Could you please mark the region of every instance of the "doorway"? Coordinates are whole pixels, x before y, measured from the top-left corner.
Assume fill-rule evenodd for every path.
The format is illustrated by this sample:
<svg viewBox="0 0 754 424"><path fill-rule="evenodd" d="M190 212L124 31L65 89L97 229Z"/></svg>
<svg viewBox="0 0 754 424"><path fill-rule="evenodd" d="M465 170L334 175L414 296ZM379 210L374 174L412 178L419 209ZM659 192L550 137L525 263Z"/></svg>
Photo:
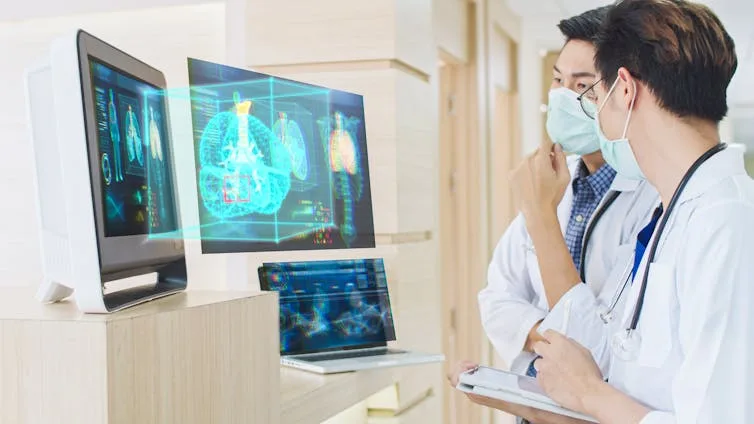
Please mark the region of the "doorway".
<svg viewBox="0 0 754 424"><path fill-rule="evenodd" d="M479 210L479 185L474 183L478 163L475 133L475 120L471 118L474 107L471 93L475 93L475 88L468 86L474 72L469 65L443 61L439 70L440 94L439 126L440 130L440 236L443 297L443 349L446 356L446 364L449 370L461 360L481 358L481 328L477 306L475 285L463 283L476 280L479 270L474 269L473 253L478 239L475 225ZM481 423L483 409L472 403L459 391L445 385L443 396L445 424Z"/></svg>
<svg viewBox="0 0 754 424"><path fill-rule="evenodd" d="M498 37L489 53L480 58L484 64L474 59L465 64L441 52L439 70L439 196L440 203L439 230L441 261L443 350L449 370L462 360L474 360L500 366L482 328L478 307L477 295L486 283L486 266L496 243L516 213L508 183L508 173L520 162L519 103L516 80L517 45L502 33L495 31L490 36ZM463 394L444 384L443 397L445 424L473 424L512 421L509 415L502 421L496 419L493 410L473 404ZM484 77L479 68L487 70L499 66L505 68L500 72ZM480 134L480 122L488 123L487 134ZM474 34L474 23L470 23L470 34ZM484 90L480 90L480 84L485 84Z"/></svg>

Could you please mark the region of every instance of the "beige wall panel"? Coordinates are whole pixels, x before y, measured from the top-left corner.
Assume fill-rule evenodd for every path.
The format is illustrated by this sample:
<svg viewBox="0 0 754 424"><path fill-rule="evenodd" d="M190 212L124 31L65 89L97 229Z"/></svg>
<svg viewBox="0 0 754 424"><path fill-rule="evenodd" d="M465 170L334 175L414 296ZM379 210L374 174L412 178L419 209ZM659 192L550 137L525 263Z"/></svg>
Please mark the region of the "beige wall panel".
<svg viewBox="0 0 754 424"><path fill-rule="evenodd" d="M404 300L409 305L433 305L437 304L438 312L441 295L439 272L440 265L438 252L439 246L435 238L423 242L403 244L396 246L397 253L394 259L387 264L389 276L391 280L391 300L394 292L397 297L397 307L403 307ZM439 332L439 322L437 326Z"/></svg>
<svg viewBox="0 0 754 424"><path fill-rule="evenodd" d="M521 34L522 30L521 25L521 19L513 13L504 1L488 1L489 13L488 21L491 27L497 27L517 42L521 42Z"/></svg>
<svg viewBox="0 0 754 424"><path fill-rule="evenodd" d="M248 66L279 65L391 59L396 59L428 74L434 64L430 0L378 0L289 0L283 4L278 0L255 0L254 9L249 11L250 20L247 25Z"/></svg>
<svg viewBox="0 0 754 424"><path fill-rule="evenodd" d="M465 0L433 0L433 15L435 40L437 47L453 57L459 61L464 63L468 61L468 2Z"/></svg>
<svg viewBox="0 0 754 424"><path fill-rule="evenodd" d="M433 0L393 0L395 11L395 56L393 57L426 74L430 74L436 66L436 54L433 30Z"/></svg>
<svg viewBox="0 0 754 424"><path fill-rule="evenodd" d="M194 291L175 295L110 315L81 315L71 301L49 306L38 304L29 289L3 289L0 293L0 424L163 424L248 423L271 424L280 422L278 327L268 325L270 318L278 315L277 295L270 294Z"/></svg>
<svg viewBox="0 0 754 424"><path fill-rule="evenodd" d="M254 7L249 13L251 19L247 24L247 40L250 66L344 61L392 58L394 54L394 5L388 1L354 0L290 0L283 2L276 0L254 0Z"/></svg>
<svg viewBox="0 0 754 424"><path fill-rule="evenodd" d="M398 73L396 83L396 96L394 105L397 113L397 163L399 232L410 232L434 230L436 226L437 190L438 169L437 164L437 151L439 147L437 139L436 96L431 85L405 73Z"/></svg>

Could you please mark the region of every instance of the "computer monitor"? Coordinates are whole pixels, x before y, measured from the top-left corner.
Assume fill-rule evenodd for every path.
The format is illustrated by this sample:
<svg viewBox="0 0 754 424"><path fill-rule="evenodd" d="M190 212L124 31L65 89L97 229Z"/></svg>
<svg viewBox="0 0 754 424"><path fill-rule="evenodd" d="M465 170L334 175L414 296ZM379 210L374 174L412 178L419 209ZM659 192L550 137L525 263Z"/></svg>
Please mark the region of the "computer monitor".
<svg viewBox="0 0 754 424"><path fill-rule="evenodd" d="M385 346L396 338L385 269L382 259L369 259L311 261L297 262L266 263L258 269L262 291L278 291L280 307L280 343L281 355L305 354L338 350L358 349Z"/></svg>
<svg viewBox="0 0 754 424"><path fill-rule="evenodd" d="M196 160L200 233L203 253L219 253L322 249L373 248L375 244L363 96L200 60L188 59L190 96Z"/></svg>
<svg viewBox="0 0 754 424"><path fill-rule="evenodd" d="M149 234L174 231L180 228L168 110L164 97L155 94L166 89L165 77L161 72L84 31L77 31L53 42L48 55L26 73L27 104L35 160L40 234L44 278L37 297L44 302L55 302L74 294L77 305L84 312L107 313L185 289L187 282L183 244L181 240L151 238ZM140 276L139 283L121 284L125 278Z"/></svg>

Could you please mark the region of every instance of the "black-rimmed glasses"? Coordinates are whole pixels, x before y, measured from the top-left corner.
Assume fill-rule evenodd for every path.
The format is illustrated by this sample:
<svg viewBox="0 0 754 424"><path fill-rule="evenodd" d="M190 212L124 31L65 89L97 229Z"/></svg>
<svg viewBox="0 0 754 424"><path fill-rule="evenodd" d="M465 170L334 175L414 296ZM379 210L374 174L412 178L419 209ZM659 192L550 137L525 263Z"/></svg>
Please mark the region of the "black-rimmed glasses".
<svg viewBox="0 0 754 424"><path fill-rule="evenodd" d="M594 89L603 79L599 79L588 88L581 93L577 98L583 111L589 118L594 119L596 115L597 109L597 97L596 93Z"/></svg>

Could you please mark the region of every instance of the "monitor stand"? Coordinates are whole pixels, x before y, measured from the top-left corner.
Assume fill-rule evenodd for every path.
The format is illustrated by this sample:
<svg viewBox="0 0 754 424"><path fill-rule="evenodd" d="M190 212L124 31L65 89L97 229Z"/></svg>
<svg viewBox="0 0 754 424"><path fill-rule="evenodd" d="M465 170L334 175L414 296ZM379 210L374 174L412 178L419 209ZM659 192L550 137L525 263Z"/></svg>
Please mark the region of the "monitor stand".
<svg viewBox="0 0 754 424"><path fill-rule="evenodd" d="M187 286L187 273L185 255L170 262L157 265L153 265L107 274L101 274L100 284L102 288L100 292L105 309L102 313L115 312L142 303L183 291ZM76 293L75 284L69 285L49 280L45 280L37 292L37 298L40 302L47 303L57 302L74 295L75 299L79 295L92 295L84 293ZM104 289L104 283L112 283L116 286L128 279L139 281L139 285L127 284L123 288L110 291ZM81 300L77 298L77 303L81 304Z"/></svg>

